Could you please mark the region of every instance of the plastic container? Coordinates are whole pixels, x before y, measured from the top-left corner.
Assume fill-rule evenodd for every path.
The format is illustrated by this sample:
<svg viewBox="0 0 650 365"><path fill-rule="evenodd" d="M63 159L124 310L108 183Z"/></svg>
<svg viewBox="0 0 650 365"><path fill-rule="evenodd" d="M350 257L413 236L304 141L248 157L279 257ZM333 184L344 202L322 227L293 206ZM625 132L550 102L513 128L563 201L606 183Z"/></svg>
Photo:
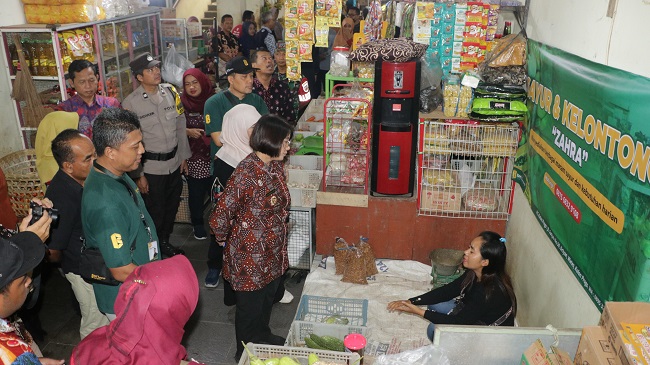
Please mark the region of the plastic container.
<svg viewBox="0 0 650 365"><path fill-rule="evenodd" d="M287 172L287 185L288 185L291 198L291 207L297 207L316 208L316 196L321 184L323 173L322 171L314 170L305 170L289 169Z"/></svg>
<svg viewBox="0 0 650 365"><path fill-rule="evenodd" d="M368 304L368 300L364 299L337 298L331 297L324 297L307 295L303 295L296 314L295 320L322 323L325 318L330 316L337 315L347 318L349 321L348 325L353 326L365 326L367 321Z"/></svg>
<svg viewBox="0 0 650 365"><path fill-rule="evenodd" d="M338 77L348 77L350 72L350 61L348 57L349 55L349 48L345 47L334 47L331 53L330 66L330 75Z"/></svg>
<svg viewBox="0 0 650 365"><path fill-rule="evenodd" d="M358 365L363 365L363 357L365 346L366 348L367 341L364 335L356 333L352 333L345 337L344 341L344 345L346 349L346 352L355 353L359 355L361 359Z"/></svg>
<svg viewBox="0 0 650 365"><path fill-rule="evenodd" d="M435 249L429 253L429 257L435 272L439 275L448 276L452 275L455 273L462 262L463 256L464 255L463 251L458 250L448 249L440 248L442 249Z"/></svg>
<svg viewBox="0 0 650 365"><path fill-rule="evenodd" d="M306 348L302 348L281 346L267 345L248 343L246 346L251 353L261 359L266 360L270 358L280 358L286 356L297 359L302 364L307 364L309 354L313 353L317 355L320 360L334 362L347 365L358 364L359 356L355 353L339 352ZM247 351L243 351L238 365L250 365L250 360Z"/></svg>

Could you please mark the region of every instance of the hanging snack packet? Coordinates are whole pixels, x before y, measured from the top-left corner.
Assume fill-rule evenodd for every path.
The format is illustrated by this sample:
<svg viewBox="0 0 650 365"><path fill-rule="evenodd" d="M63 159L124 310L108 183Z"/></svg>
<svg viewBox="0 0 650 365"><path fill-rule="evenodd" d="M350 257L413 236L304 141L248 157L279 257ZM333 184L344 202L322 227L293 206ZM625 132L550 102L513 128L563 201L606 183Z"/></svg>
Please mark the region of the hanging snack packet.
<svg viewBox="0 0 650 365"><path fill-rule="evenodd" d="M307 62L312 61L312 43L310 42L299 42L299 58L301 62Z"/></svg>

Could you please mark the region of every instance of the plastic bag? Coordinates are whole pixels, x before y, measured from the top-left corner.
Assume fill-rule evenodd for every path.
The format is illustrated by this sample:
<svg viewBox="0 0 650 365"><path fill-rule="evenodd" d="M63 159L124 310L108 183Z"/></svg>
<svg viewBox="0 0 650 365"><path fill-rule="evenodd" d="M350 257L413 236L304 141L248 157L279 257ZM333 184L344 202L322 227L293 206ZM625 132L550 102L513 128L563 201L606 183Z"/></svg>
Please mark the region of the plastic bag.
<svg viewBox="0 0 650 365"><path fill-rule="evenodd" d="M450 362L441 349L432 345L427 346L390 355L381 355L376 358L374 364L377 365L428 365L432 364L441 365L450 365Z"/></svg>
<svg viewBox="0 0 650 365"><path fill-rule="evenodd" d="M165 81L170 83L181 89L183 88L183 75L186 70L194 67L194 64L176 51L173 43L168 50L167 54L163 62L163 66L161 72L162 77Z"/></svg>
<svg viewBox="0 0 650 365"><path fill-rule="evenodd" d="M524 65L526 61L526 49L527 39L523 34L519 33L520 34L514 34L508 35L498 40L495 46L486 58L487 64L491 67L518 66Z"/></svg>

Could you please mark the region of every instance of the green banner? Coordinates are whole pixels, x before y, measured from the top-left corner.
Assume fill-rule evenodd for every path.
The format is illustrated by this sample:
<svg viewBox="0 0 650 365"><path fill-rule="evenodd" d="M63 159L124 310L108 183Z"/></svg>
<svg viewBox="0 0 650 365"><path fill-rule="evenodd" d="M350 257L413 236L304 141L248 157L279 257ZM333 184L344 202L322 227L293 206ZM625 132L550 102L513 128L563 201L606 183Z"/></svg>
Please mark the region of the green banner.
<svg viewBox="0 0 650 365"><path fill-rule="evenodd" d="M540 224L597 306L602 309L605 301L650 301L650 79L589 61L558 49L528 40L528 93L529 115L517 154L513 176L523 189Z"/></svg>

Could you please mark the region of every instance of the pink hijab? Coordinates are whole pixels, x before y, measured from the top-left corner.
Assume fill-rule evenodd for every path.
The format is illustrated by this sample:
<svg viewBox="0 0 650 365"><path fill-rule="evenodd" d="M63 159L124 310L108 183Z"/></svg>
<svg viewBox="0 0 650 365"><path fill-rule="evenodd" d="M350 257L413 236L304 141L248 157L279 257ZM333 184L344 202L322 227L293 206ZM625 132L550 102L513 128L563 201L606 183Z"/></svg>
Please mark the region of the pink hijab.
<svg viewBox="0 0 650 365"><path fill-rule="evenodd" d="M71 364L86 365L100 364L177 365L186 358L186 351L181 342L184 332L184 327L197 305L199 292L198 281L193 268L185 256L179 255L160 261L154 261L138 267L128 276L120 288L114 307L117 318L108 325L98 328L89 335L73 350Z"/></svg>

